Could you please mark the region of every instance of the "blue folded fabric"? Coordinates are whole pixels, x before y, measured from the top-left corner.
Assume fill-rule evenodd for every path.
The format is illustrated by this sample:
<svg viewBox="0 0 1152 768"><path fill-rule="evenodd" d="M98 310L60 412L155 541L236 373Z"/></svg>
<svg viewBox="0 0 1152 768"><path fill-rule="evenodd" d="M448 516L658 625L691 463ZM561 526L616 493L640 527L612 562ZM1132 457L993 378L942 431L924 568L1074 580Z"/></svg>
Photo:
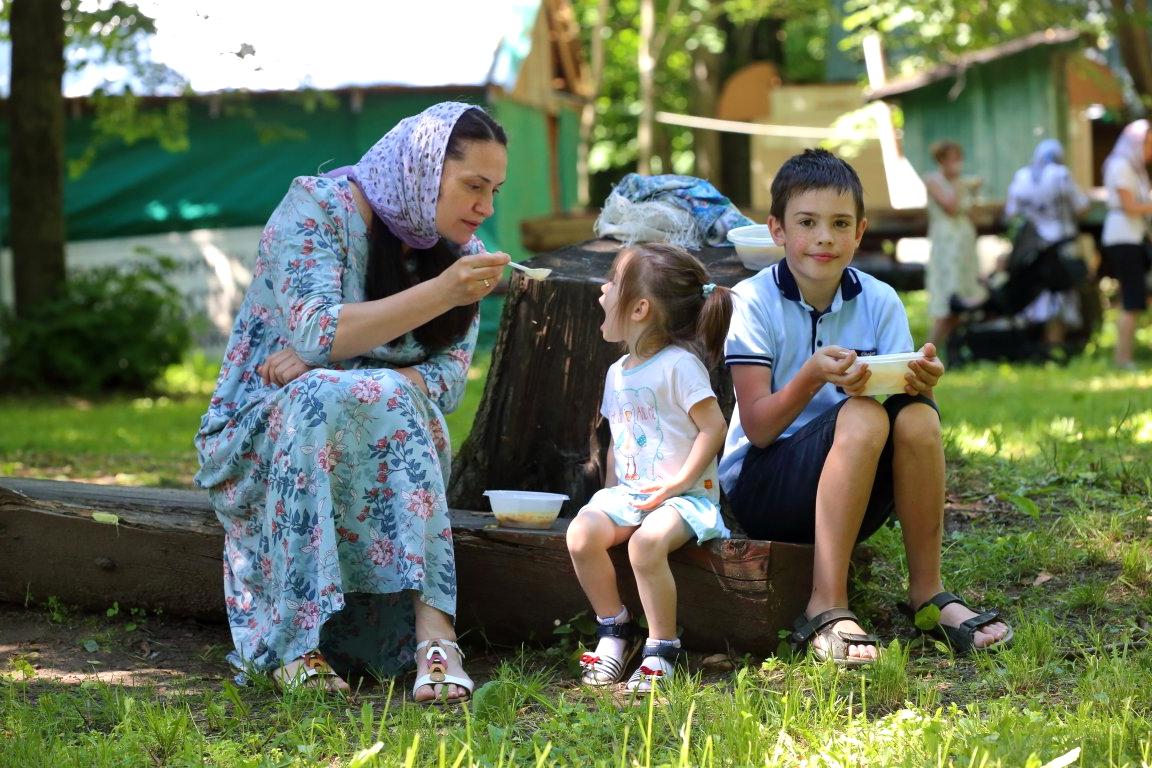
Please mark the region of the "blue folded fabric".
<svg viewBox="0 0 1152 768"><path fill-rule="evenodd" d="M730 229L756 223L747 217L708 181L692 176L668 174L652 176L630 173L624 177L612 191L633 202L643 202L655 200L671 203L684 210L694 218L706 244L714 246L732 246L725 237Z"/></svg>

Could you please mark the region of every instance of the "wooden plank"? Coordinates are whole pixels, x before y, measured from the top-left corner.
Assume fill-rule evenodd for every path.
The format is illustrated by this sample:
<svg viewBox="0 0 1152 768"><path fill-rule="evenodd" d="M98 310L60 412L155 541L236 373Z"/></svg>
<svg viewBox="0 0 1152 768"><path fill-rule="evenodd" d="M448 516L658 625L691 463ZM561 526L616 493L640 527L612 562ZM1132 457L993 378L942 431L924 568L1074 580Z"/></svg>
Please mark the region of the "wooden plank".
<svg viewBox="0 0 1152 768"><path fill-rule="evenodd" d="M6 556L0 559L0 601L22 603L30 598L40 603L52 595L68 605L102 611L117 602L126 607L160 608L167 614L224 622L221 555L224 535L204 492L129 488L54 481L0 478L0 543ZM549 641L554 625L589 609L569 561L564 536L568 520L561 520L549 531L498 528L491 514L452 511L458 576L460 632L477 632L496 642ZM810 590L811 552L810 546L739 539L682 548L670 557L679 592L680 618L685 642L697 650L723 649L766 654L776 649L776 633L801 611ZM633 609L640 609L624 547L613 552L623 593ZM96 521L92 514L116 514L116 524Z"/></svg>
<svg viewBox="0 0 1152 768"><path fill-rule="evenodd" d="M217 621L223 620L222 563L223 532L204 494L186 491L118 488L87 484L37 480L7 479L0 481L0 545L6 556L0 559L0 601L23 603L28 597L40 603L53 595L66 604L100 611L117 602L124 606L160 609L167 613ZM93 513L115 514L119 520L114 524L94 521Z"/></svg>
<svg viewBox="0 0 1152 768"><path fill-rule="evenodd" d="M778 629L788 626L803 609L811 589L812 556L810 546L741 539L686 546L672 554L670 561L678 592L678 623L684 628L683 642L694 649L722 649L767 655L776 650ZM532 639L547 642L556 625L590 609L573 571L563 536L569 520L560 519L551 531L518 531L495 527L490 516L461 518L455 512L453 521L458 573L460 626L480 628L490 641L503 643ZM634 612L641 609L624 546L612 551L623 598Z"/></svg>

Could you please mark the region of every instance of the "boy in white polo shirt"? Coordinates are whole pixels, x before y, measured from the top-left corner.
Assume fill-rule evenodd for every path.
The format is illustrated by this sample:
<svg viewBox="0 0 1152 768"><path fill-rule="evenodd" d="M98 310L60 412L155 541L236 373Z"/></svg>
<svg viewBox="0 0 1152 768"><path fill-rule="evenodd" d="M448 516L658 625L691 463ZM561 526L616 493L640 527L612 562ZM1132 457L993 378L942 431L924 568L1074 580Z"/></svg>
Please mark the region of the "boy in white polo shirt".
<svg viewBox="0 0 1152 768"><path fill-rule="evenodd" d="M849 266L866 228L861 181L850 165L825 150L808 150L785 161L773 182L769 225L776 241L785 247L785 258L734 288L734 312L725 349L737 400L719 469L720 482L744 531L751 537L814 544L813 588L804 614L796 619L792 640L796 647L808 646L817 657L853 667L873 662L879 654L879 640L865 633L848 607L847 576L853 545L875 532L894 512L900 521L909 567L908 603L923 620L938 615L929 606L939 607L938 622L930 631L960 652L1004 646L1013 634L995 610L977 615L960 598L943 590L940 573L945 471L939 416L931 392L945 370L932 344L924 344L921 359L910 362L905 393L891 396L882 403L861 394L869 377L866 356L912 351L912 340L904 308L893 288Z"/></svg>

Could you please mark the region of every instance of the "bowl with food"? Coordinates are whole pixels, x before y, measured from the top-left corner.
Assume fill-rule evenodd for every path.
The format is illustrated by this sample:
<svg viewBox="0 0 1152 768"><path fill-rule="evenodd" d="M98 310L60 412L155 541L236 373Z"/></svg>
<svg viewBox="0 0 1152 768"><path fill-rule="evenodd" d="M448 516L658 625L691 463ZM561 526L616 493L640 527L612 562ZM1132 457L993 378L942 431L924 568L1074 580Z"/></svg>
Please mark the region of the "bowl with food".
<svg viewBox="0 0 1152 768"><path fill-rule="evenodd" d="M862 395L869 396L902 393L908 383L905 377L910 371L909 362L924 358L919 352L859 356L853 368L866 363L871 373Z"/></svg>
<svg viewBox="0 0 1152 768"><path fill-rule="evenodd" d="M747 269L758 271L779 261L784 255L784 247L776 244L767 225L749 225L728 230L727 239L734 244L739 260Z"/></svg>
<svg viewBox="0 0 1152 768"><path fill-rule="evenodd" d="M483 493L488 497L493 512L499 525L507 527L537 529L549 529L557 518L564 501L568 499L567 495L554 493L512 490L488 490Z"/></svg>

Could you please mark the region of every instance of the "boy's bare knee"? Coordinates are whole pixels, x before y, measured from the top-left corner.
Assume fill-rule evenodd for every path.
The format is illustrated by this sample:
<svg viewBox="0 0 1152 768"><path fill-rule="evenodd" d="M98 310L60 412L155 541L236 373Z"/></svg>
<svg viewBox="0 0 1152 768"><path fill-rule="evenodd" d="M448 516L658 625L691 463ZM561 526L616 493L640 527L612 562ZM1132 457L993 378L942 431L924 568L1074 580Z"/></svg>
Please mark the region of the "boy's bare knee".
<svg viewBox="0 0 1152 768"><path fill-rule="evenodd" d="M835 443L849 449L873 452L880 452L887 441L889 432L889 419L883 406L871 398L852 397L843 404L836 423Z"/></svg>
<svg viewBox="0 0 1152 768"><path fill-rule="evenodd" d="M931 406L923 403L911 403L905 407L897 414L893 429L894 442L901 444L931 447L942 445L942 432L939 415Z"/></svg>

